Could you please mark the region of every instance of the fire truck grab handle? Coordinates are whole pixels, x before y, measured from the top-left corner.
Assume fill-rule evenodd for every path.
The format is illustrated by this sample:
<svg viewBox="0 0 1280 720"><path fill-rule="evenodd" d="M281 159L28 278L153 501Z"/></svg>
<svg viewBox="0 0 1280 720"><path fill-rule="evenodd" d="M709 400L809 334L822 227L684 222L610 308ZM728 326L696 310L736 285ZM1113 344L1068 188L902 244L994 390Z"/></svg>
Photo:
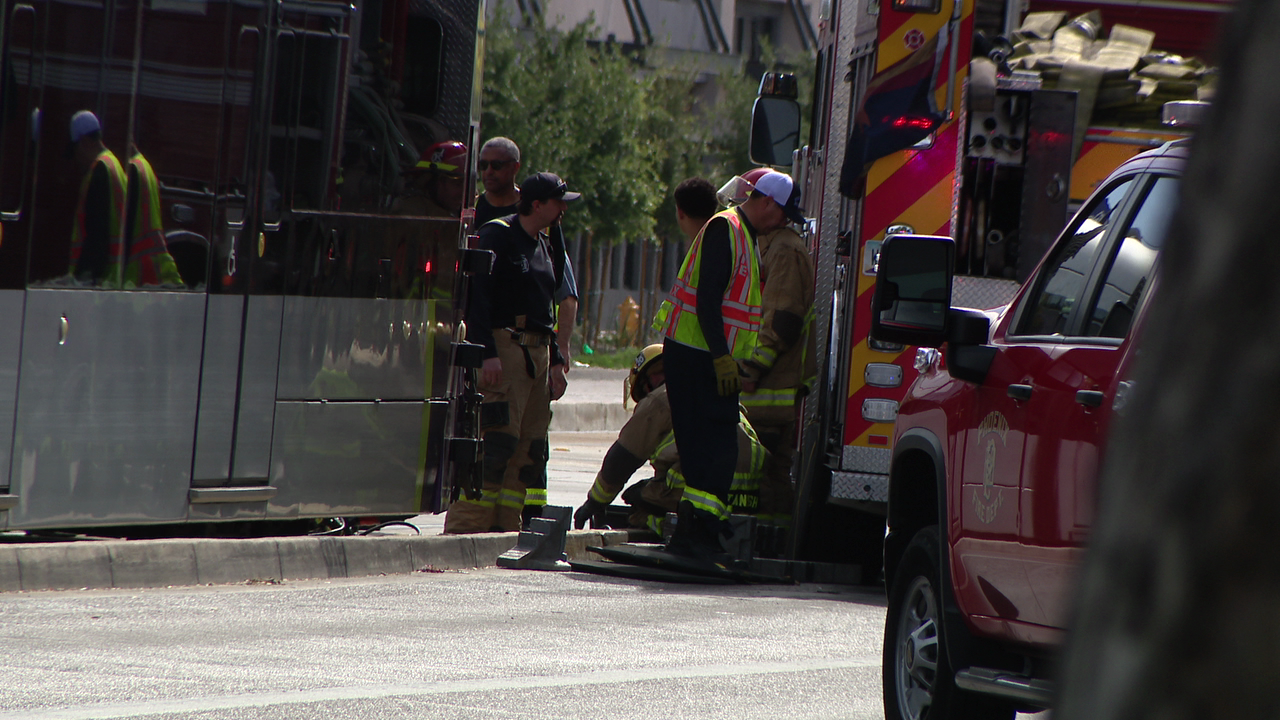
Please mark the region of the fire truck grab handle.
<svg viewBox="0 0 1280 720"><path fill-rule="evenodd" d="M1010 384L1007 389L1007 395L1016 401L1025 402L1030 400L1032 393L1032 386L1023 384Z"/></svg>
<svg viewBox="0 0 1280 720"><path fill-rule="evenodd" d="M1076 392L1075 401L1084 406L1093 408L1100 407L1105 398L1104 393L1097 391L1081 390Z"/></svg>
<svg viewBox="0 0 1280 720"><path fill-rule="evenodd" d="M958 53L961 12L964 0L953 0L953 10L946 30L950 35L950 46L948 50L948 63L949 73L947 78L945 118L950 121L955 115L954 109L956 85L955 81L958 65Z"/></svg>

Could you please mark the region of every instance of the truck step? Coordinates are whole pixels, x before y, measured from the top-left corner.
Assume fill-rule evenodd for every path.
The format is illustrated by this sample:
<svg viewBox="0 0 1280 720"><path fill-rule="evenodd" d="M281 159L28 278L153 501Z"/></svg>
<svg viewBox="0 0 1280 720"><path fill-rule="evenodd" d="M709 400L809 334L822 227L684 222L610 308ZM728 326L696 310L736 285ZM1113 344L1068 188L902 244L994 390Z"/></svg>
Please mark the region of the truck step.
<svg viewBox="0 0 1280 720"><path fill-rule="evenodd" d="M1054 693L1054 686L1050 681L987 668L973 667L956 672L955 685L966 691L996 696L1028 704L1047 708L1051 705Z"/></svg>

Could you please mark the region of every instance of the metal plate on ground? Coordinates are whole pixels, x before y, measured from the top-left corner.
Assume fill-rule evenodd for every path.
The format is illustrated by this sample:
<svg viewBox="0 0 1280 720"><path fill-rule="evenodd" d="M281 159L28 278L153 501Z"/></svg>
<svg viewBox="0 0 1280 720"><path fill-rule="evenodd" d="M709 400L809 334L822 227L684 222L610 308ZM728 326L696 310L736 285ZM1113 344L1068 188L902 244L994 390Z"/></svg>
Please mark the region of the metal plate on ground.
<svg viewBox="0 0 1280 720"><path fill-rule="evenodd" d="M584 561L571 561L570 564L573 571L605 576L651 581L688 584L734 585L739 583L732 578L697 575L669 570L610 562Z"/></svg>
<svg viewBox="0 0 1280 720"><path fill-rule="evenodd" d="M624 545L605 547L587 547L589 551L594 552L616 563L684 573L693 575L728 579L745 583L789 583L790 579L765 576L749 571L732 569L667 553L658 546L638 546Z"/></svg>

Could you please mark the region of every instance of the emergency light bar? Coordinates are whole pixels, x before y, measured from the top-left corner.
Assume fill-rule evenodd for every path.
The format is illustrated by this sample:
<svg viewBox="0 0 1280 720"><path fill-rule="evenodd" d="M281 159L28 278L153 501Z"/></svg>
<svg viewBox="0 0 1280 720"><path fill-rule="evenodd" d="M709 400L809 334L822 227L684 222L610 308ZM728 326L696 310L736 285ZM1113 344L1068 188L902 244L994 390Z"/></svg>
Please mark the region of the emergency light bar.
<svg viewBox="0 0 1280 720"><path fill-rule="evenodd" d="M894 10L902 12L925 13L936 14L940 12L941 6L941 0L892 0L891 6Z"/></svg>

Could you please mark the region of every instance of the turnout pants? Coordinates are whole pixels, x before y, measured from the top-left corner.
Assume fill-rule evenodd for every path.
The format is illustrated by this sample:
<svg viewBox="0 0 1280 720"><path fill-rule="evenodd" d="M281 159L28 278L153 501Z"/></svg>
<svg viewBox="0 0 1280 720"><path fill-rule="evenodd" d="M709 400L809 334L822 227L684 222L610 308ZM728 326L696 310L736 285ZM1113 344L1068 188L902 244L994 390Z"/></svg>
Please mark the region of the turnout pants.
<svg viewBox="0 0 1280 720"><path fill-rule="evenodd" d="M790 527L794 493L791 475L797 422L794 416L794 405L791 418L783 420L769 417L758 420L753 416L752 408L748 408L748 418L756 432L761 444L769 451L760 485L760 503L757 515L760 521L782 527Z"/></svg>
<svg viewBox="0 0 1280 720"><path fill-rule="evenodd" d="M683 499L691 502L696 511L722 519L729 515L728 500L738 456L739 395L724 396L718 395L718 383L710 353L667 339L664 343L664 368L674 436L686 485Z"/></svg>
<svg viewBox="0 0 1280 720"><path fill-rule="evenodd" d="M532 500L545 502L547 450L547 434L550 417L550 394L548 380L550 345L524 346L516 344L508 331L495 330L494 337L503 370L501 383L496 386L482 386L481 424L484 443L482 474L483 486L480 499L474 500L463 497L450 506L446 515L444 533L472 533L494 531L518 531L522 524L522 514L528 490Z"/></svg>

